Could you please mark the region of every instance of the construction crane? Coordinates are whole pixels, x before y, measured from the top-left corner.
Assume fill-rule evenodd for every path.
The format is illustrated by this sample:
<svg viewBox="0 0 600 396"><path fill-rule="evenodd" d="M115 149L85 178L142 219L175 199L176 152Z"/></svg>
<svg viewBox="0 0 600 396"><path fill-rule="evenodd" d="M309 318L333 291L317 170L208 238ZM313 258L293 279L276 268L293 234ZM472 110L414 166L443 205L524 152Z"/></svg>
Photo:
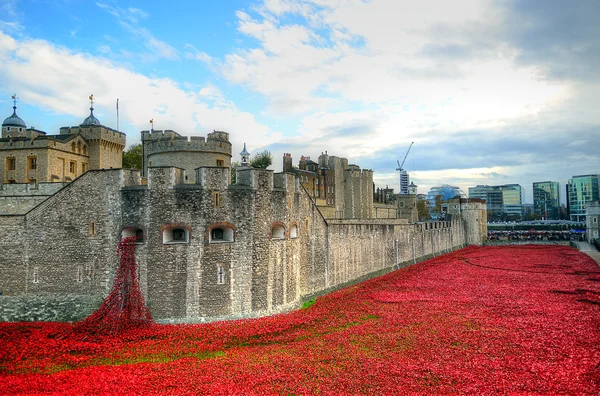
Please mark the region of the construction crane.
<svg viewBox="0 0 600 396"><path fill-rule="evenodd" d="M401 164L398 159L397 161L398 165L397 171L399 171L400 177L400 189L399 193L402 194L406 194L409 192L407 191L403 191L402 186L403 166L410 151L414 142L411 142L411 143ZM408 179L406 183L407 185L408 183Z"/></svg>

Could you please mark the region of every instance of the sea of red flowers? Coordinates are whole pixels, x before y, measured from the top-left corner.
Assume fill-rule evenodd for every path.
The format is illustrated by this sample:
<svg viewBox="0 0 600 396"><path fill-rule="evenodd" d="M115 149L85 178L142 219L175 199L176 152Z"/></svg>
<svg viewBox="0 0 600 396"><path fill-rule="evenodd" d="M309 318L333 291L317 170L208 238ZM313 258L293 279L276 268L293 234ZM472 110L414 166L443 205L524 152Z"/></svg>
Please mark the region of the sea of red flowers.
<svg viewBox="0 0 600 396"><path fill-rule="evenodd" d="M104 334L83 335L73 331L73 325L57 323L0 323L0 393L91 394L427 394L435 393L469 394L600 394L600 267L586 255L565 246L530 246L469 247L321 297L309 308L271 317L196 325L149 325L127 330L118 335Z"/></svg>

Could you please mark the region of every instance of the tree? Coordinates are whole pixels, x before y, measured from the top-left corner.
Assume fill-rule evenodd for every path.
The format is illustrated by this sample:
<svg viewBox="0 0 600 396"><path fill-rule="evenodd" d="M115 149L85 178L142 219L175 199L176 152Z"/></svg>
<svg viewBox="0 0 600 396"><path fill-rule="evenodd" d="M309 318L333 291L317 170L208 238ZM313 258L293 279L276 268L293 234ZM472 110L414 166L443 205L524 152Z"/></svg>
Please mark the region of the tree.
<svg viewBox="0 0 600 396"><path fill-rule="evenodd" d="M250 166L257 168L265 169L272 164L273 158L271 152L267 150L264 150L264 151L256 153L250 162Z"/></svg>
<svg viewBox="0 0 600 396"><path fill-rule="evenodd" d="M123 152L122 161L122 167L128 169L136 169L141 170L142 168L143 157L142 152L142 147L141 143L136 145L131 145L127 150Z"/></svg>
<svg viewBox="0 0 600 396"><path fill-rule="evenodd" d="M235 184L236 182L236 168L240 166L241 164L237 161L235 161L231 163L230 171L231 173L231 184Z"/></svg>
<svg viewBox="0 0 600 396"><path fill-rule="evenodd" d="M417 204L418 218L420 222L429 218L429 211L428 209L426 200L417 200Z"/></svg>

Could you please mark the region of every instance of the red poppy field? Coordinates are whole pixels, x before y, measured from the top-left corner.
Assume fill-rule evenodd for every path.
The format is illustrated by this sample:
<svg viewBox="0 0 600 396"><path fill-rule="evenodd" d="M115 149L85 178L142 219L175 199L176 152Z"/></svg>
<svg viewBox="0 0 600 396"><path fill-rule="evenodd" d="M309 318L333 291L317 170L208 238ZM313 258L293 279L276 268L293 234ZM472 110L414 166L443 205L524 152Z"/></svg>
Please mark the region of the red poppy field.
<svg viewBox="0 0 600 396"><path fill-rule="evenodd" d="M320 298L309 308L271 317L196 325L154 325L126 331L120 335L73 336L72 325L55 323L0 323L0 393L121 394L193 393L198 394L410 394L416 393L527 394L532 393L567 394L600 394L600 267L586 255L567 247L530 245L503 247L470 247L403 269Z"/></svg>

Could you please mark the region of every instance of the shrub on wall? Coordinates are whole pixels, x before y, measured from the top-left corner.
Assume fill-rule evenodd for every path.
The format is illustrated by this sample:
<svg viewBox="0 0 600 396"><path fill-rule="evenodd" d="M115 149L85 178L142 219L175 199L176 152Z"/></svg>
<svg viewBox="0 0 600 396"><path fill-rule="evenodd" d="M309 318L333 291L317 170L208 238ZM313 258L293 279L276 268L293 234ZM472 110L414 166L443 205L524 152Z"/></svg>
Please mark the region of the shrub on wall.
<svg viewBox="0 0 600 396"><path fill-rule="evenodd" d="M264 151L256 153L250 162L250 165L255 168L258 168L265 169L272 164L273 159L272 155L269 150L264 150Z"/></svg>

